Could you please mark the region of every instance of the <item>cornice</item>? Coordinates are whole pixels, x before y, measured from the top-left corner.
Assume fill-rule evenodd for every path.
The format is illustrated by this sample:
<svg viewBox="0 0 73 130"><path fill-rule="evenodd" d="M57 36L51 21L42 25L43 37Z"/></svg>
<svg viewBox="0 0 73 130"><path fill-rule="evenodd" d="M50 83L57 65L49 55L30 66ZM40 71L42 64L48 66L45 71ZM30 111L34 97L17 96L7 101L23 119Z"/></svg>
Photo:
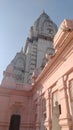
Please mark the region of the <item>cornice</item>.
<svg viewBox="0 0 73 130"><path fill-rule="evenodd" d="M27 97L25 96L30 97L32 96L32 89L31 91L27 91L23 90L25 91L21 90L17 90L15 89L3 88L1 85L0 90L0 96L5 96L10 97L11 95L22 96Z"/></svg>
<svg viewBox="0 0 73 130"><path fill-rule="evenodd" d="M69 32L73 31L73 20L67 20L65 19L61 24L59 28L57 33L56 34L54 38L54 46L57 50L58 48L58 47L62 45L63 40L64 40L68 37L69 33Z"/></svg>

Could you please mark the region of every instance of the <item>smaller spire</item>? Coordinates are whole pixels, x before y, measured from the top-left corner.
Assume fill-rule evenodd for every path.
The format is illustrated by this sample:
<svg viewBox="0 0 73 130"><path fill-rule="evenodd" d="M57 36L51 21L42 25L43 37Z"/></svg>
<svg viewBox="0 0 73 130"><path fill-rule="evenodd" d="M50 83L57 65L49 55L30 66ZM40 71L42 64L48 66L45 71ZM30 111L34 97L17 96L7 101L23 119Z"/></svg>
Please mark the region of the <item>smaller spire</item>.
<svg viewBox="0 0 73 130"><path fill-rule="evenodd" d="M22 47L20 52L23 53L23 47Z"/></svg>

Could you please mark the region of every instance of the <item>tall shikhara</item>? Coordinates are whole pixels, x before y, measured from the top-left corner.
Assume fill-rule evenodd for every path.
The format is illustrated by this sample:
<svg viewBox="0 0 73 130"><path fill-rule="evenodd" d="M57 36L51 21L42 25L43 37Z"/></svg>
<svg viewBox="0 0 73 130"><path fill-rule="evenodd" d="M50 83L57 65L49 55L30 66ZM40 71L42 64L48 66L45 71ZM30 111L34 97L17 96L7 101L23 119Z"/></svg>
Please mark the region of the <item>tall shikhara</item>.
<svg viewBox="0 0 73 130"><path fill-rule="evenodd" d="M46 59L45 57L46 53L50 53L52 56L54 53L53 45L53 41L54 35L55 35L57 31L57 27L56 25L44 11L39 17L34 23L34 24L30 29L30 33L26 40L25 48L23 49L21 49L21 51L17 53L13 60L11 62L8 66L5 72L4 71L3 85L4 87L4 83L7 79L8 84L7 82L7 88L9 84L9 83L13 85L9 85L13 87L10 88L13 88L15 82L18 83L32 84L31 83L32 81L31 80L32 74L35 69L39 70L38 71L39 74L44 67L46 63ZM6 86L6 83L5 84Z"/></svg>

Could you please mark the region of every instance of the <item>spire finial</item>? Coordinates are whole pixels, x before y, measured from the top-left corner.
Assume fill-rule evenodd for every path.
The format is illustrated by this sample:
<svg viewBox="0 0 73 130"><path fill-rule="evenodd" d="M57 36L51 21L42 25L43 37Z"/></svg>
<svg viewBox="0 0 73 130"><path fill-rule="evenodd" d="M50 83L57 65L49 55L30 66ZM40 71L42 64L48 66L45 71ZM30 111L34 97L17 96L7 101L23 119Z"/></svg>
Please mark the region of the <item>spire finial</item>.
<svg viewBox="0 0 73 130"><path fill-rule="evenodd" d="M45 13L45 10L43 8L43 13Z"/></svg>

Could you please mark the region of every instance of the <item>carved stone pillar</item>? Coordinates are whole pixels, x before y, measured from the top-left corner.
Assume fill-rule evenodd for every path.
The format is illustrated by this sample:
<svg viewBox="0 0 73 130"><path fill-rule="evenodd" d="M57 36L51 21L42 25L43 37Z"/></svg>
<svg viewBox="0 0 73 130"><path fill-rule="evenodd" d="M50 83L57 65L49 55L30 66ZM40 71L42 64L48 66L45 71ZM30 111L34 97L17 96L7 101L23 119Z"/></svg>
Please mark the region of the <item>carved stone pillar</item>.
<svg viewBox="0 0 73 130"><path fill-rule="evenodd" d="M59 118L59 123L61 127L61 130L71 130L71 119L69 109L68 98L67 91L66 82L65 82L63 77L59 79L57 84L58 86L60 99L61 107L61 114Z"/></svg>
<svg viewBox="0 0 73 130"><path fill-rule="evenodd" d="M36 130L40 130L40 100L38 100L37 103L37 113L36 126Z"/></svg>
<svg viewBox="0 0 73 130"><path fill-rule="evenodd" d="M51 118L51 94L50 96L51 90L50 89L48 90L47 90L46 94L47 92L46 99L46 119L44 124L46 129L47 130L51 130L52 125Z"/></svg>

